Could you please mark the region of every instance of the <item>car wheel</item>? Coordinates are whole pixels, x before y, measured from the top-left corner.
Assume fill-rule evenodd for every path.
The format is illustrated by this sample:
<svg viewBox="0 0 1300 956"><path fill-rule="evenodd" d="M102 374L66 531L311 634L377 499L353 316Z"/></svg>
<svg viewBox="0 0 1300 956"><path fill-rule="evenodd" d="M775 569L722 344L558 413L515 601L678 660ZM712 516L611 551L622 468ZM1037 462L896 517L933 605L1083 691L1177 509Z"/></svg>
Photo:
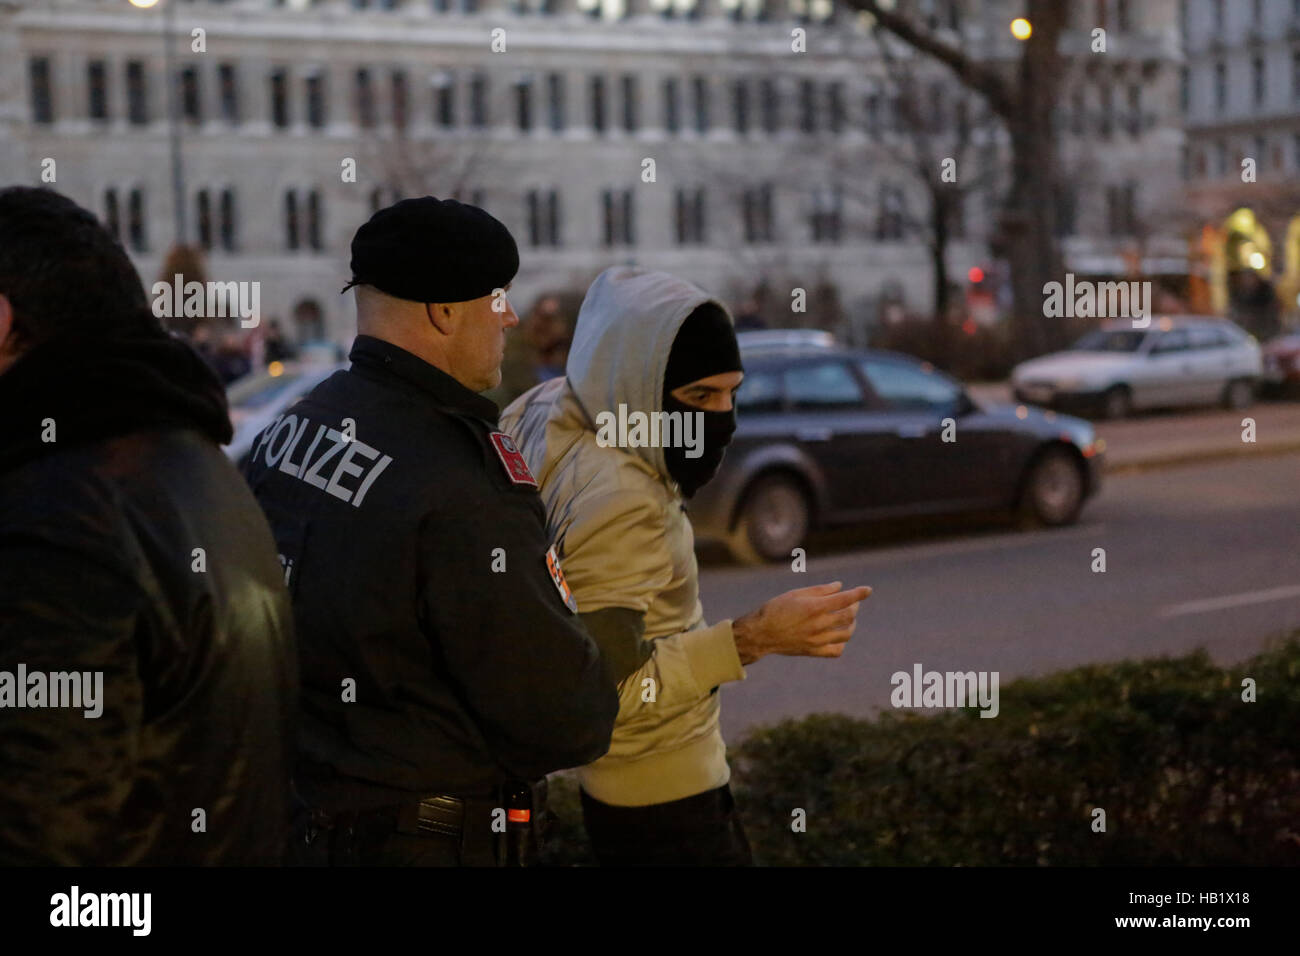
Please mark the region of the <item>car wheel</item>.
<svg viewBox="0 0 1300 956"><path fill-rule="evenodd" d="M1114 386L1104 393L1102 401L1102 409L1103 417L1109 420L1119 420L1129 417L1133 412L1132 393L1126 386Z"/></svg>
<svg viewBox="0 0 1300 956"><path fill-rule="evenodd" d="M1050 449L1034 460L1027 474L1023 487L1020 512L1027 525L1061 526L1074 523L1080 513L1084 499L1084 476L1080 464L1070 452L1058 447Z"/></svg>
<svg viewBox="0 0 1300 956"><path fill-rule="evenodd" d="M736 526L728 541L729 549L738 562L752 564L788 560L793 549L802 544L809 528L811 515L808 497L798 482L784 475L768 475L757 480L746 492Z"/></svg>
<svg viewBox="0 0 1300 956"><path fill-rule="evenodd" d="M1247 379L1236 379L1229 382L1225 387L1222 398L1222 403L1227 409L1234 410L1244 409L1253 403L1255 396L1255 390L1252 382Z"/></svg>

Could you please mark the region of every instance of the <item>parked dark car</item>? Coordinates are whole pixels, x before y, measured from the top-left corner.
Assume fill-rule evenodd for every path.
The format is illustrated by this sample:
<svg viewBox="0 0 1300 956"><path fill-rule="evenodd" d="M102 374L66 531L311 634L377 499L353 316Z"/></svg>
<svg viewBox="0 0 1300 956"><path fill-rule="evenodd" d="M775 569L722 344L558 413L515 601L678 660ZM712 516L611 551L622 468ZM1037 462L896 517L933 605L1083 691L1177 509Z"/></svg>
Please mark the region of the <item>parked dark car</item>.
<svg viewBox="0 0 1300 956"><path fill-rule="evenodd" d="M1013 508L1029 520L1051 526L1075 522L1086 499L1100 488L1103 446L1087 421L1024 405L981 406L953 379L925 363L898 353L794 344L747 348L742 340L745 378L737 397L738 429L717 476L690 501L689 509L699 541L723 541L740 561L788 560L811 529L883 518Z"/></svg>

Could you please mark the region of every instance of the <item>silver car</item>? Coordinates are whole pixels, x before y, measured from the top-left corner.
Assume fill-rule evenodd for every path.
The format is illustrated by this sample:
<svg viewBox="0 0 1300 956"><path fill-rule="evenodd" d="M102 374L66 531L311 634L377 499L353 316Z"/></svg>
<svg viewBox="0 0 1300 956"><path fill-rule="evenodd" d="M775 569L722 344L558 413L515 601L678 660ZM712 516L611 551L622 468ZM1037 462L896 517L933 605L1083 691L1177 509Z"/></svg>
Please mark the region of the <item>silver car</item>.
<svg viewBox="0 0 1300 956"><path fill-rule="evenodd" d="M1253 402L1263 374L1261 351L1255 338L1230 321L1200 317L1164 317L1153 319L1148 329L1135 329L1131 321L1109 322L1084 336L1068 350L1043 356L1017 365L1010 380L1017 401L1066 411L1089 412L1117 420L1139 409L1220 404L1232 409L1245 408Z"/></svg>

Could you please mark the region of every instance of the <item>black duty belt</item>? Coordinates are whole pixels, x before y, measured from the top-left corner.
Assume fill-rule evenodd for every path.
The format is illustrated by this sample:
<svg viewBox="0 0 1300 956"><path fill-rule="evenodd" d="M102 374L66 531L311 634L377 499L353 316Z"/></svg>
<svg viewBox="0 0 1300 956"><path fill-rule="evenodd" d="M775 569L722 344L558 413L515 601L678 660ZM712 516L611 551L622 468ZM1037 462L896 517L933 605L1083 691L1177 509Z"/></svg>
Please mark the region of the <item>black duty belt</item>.
<svg viewBox="0 0 1300 956"><path fill-rule="evenodd" d="M377 817L393 818L399 831L427 833L457 838L463 834L467 802L457 797L438 795L424 798L417 802L362 811L330 812L314 809L310 813L312 827L318 830L332 830L338 828L351 828Z"/></svg>

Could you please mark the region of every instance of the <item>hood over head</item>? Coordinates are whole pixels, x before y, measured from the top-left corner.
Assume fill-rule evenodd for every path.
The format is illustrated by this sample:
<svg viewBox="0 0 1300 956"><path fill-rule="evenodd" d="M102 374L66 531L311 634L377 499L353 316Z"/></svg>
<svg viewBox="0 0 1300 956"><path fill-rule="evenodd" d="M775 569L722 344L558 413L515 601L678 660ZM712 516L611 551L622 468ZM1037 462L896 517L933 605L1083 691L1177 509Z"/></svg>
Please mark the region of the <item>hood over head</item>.
<svg viewBox="0 0 1300 956"><path fill-rule="evenodd" d="M639 411L655 415L663 410L663 388L670 350L683 322L698 307L708 302L719 307L731 322L733 318L724 304L692 283L670 274L631 266L617 266L604 270L590 286L580 309L566 368L567 378L594 429L597 416L602 412L618 413L620 403L630 412ZM662 446L627 447L626 451L645 460L662 476L671 479Z"/></svg>

